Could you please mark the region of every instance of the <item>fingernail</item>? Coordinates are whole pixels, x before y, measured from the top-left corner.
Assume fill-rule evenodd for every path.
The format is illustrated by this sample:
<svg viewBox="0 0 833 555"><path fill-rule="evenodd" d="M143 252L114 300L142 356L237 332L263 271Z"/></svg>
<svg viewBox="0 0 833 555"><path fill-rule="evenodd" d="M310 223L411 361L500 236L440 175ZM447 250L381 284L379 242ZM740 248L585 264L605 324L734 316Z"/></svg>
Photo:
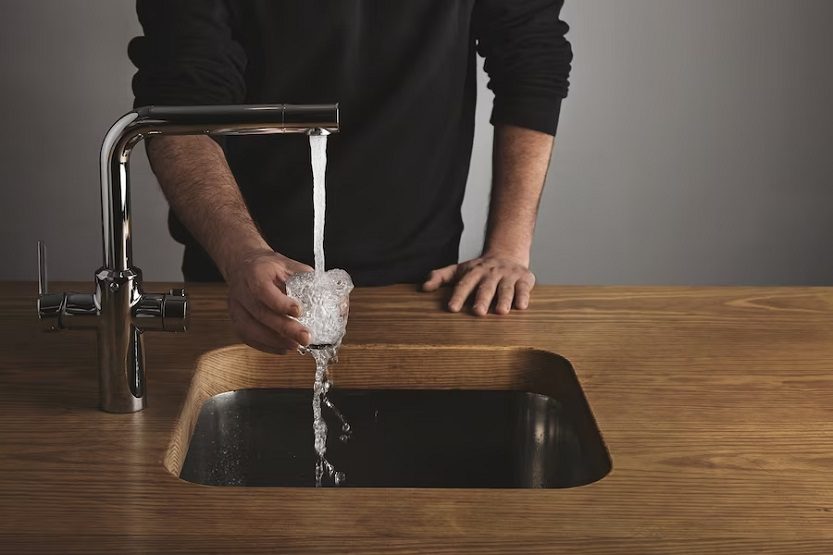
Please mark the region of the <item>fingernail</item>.
<svg viewBox="0 0 833 555"><path fill-rule="evenodd" d="M301 344L305 346L309 344L311 340L311 337L309 333L309 332L304 331L301 335Z"/></svg>
<svg viewBox="0 0 833 555"><path fill-rule="evenodd" d="M291 309L290 310L290 316L295 317L299 317L301 314L301 309L299 305L293 305Z"/></svg>

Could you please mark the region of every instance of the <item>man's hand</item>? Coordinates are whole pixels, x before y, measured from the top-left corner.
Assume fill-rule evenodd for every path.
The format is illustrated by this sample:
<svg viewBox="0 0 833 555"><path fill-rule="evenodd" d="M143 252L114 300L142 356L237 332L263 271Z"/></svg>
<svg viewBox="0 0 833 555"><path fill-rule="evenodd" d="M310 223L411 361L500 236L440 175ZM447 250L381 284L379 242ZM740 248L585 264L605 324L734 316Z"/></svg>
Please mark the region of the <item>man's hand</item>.
<svg viewBox="0 0 833 555"><path fill-rule="evenodd" d="M495 300L495 314L507 314L513 306L521 310L528 308L531 291L535 283L535 277L529 270L529 257L539 202L553 146L553 137L545 133L509 125L496 125L493 147L493 180L489 214L483 254L476 259L434 270L423 285L424 291L433 291L445 284L456 284L447 308L453 312L459 312L468 298L474 295L474 314L485 316Z"/></svg>
<svg viewBox="0 0 833 555"><path fill-rule="evenodd" d="M285 283L289 276L298 272L312 271L312 268L267 249L257 249L242 255L228 270L227 279L229 286L228 302L230 318L240 338L248 345L259 350L276 354L284 354L310 342L310 336L305 327L290 317L300 317L300 307L296 301L288 297L285 292Z"/></svg>
<svg viewBox="0 0 833 555"><path fill-rule="evenodd" d="M470 297L474 296L473 312L479 316L486 316L494 300L494 312L501 315L509 313L512 307L521 310L528 309L531 291L535 283L535 277L523 261L510 257L484 253L482 257L462 263L452 265L432 271L428 279L423 285L424 291L434 291L445 284L455 284L454 290L447 306L453 312L459 312Z"/></svg>

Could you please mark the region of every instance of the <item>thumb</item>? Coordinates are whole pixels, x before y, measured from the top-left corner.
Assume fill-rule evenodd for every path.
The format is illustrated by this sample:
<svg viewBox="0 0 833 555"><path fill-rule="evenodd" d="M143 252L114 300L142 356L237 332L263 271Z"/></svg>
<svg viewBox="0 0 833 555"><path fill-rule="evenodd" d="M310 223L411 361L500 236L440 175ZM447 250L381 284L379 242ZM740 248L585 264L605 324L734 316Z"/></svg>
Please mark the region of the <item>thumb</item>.
<svg viewBox="0 0 833 555"><path fill-rule="evenodd" d="M443 285L451 282L456 272L457 264L454 264L438 269L432 271L427 279L423 284L423 291L434 291Z"/></svg>
<svg viewBox="0 0 833 555"><path fill-rule="evenodd" d="M290 263L286 266L290 274L306 272L313 272L314 268L310 266L300 262L290 259Z"/></svg>

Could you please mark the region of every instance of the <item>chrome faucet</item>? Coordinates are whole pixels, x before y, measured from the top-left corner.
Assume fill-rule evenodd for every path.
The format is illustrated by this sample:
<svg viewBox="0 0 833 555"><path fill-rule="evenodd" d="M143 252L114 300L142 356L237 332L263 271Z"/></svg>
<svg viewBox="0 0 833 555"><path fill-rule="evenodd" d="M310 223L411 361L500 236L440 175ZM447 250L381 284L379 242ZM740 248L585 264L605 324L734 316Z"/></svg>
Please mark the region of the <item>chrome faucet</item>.
<svg viewBox="0 0 833 555"><path fill-rule="evenodd" d="M314 105L264 105L162 107L150 106L131 111L116 121L105 136L100 153L103 252L104 266L95 272L95 291L91 294L65 293L48 293L47 286L45 245L38 243L39 278L38 314L48 330L69 329L92 329L97 331L98 348L100 408L107 412L126 413L142 410L146 404L143 332L152 330L169 331L186 331L188 315L188 299L183 289L173 290L166 294L151 294L143 292L140 268L133 266L129 176L129 157L134 146L142 139L156 135L240 135L284 133L327 134L339 131L338 104Z"/></svg>

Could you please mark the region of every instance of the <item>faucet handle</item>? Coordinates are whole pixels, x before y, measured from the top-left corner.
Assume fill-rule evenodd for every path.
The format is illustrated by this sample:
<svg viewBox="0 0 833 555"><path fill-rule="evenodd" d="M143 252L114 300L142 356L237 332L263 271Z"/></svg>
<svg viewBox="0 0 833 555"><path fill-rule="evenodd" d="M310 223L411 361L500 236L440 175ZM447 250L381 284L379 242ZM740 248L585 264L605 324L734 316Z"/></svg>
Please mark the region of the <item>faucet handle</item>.
<svg viewBox="0 0 833 555"><path fill-rule="evenodd" d="M55 294L48 293L47 269L46 254L46 244L42 241L37 241L38 265L38 288L37 309L39 320L44 323L44 331L56 331L61 328L60 321L60 317L63 311L65 300L65 296L63 293Z"/></svg>
<svg viewBox="0 0 833 555"><path fill-rule="evenodd" d="M144 331L156 330L160 331L183 332L187 330L189 317L188 299L184 289L172 289L166 294L143 293L133 308L134 324L140 329Z"/></svg>
<svg viewBox="0 0 833 555"><path fill-rule="evenodd" d="M46 250L46 246L45 242L38 240L37 245L38 280L38 294L43 295L47 293L48 286L47 279Z"/></svg>
<svg viewBox="0 0 833 555"><path fill-rule="evenodd" d="M171 289L168 294L164 295L163 314L164 330L169 331L185 332L188 327L190 312L188 304L188 298L185 289L179 288L177 289Z"/></svg>

